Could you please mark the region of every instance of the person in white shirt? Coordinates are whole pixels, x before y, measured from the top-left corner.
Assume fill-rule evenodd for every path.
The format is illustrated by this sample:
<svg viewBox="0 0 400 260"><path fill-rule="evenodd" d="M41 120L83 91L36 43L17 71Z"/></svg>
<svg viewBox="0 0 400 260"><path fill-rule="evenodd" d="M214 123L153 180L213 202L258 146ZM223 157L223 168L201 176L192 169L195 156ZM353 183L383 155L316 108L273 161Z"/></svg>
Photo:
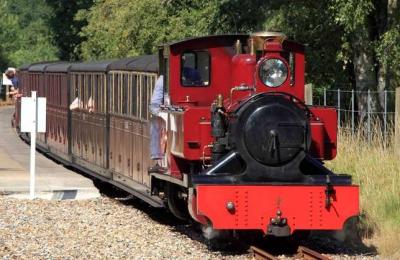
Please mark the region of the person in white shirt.
<svg viewBox="0 0 400 260"><path fill-rule="evenodd" d="M149 172L161 172L165 170L159 165L162 165L162 161L164 158L164 150L162 147L163 132L165 132L165 122L159 115L163 101L164 97L164 92L163 77L161 74L156 81L155 86L151 100L150 105L151 120L150 121L150 151L152 160L156 161L156 165L149 169Z"/></svg>

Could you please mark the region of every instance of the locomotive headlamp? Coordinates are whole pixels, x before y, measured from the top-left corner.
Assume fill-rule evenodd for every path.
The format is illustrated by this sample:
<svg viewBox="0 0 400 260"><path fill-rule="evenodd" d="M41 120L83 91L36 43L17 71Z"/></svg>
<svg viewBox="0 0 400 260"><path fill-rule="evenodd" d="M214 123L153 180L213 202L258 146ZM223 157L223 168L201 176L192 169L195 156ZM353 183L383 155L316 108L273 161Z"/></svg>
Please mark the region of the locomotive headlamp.
<svg viewBox="0 0 400 260"><path fill-rule="evenodd" d="M288 76L288 69L286 65L282 60L274 58L270 59L268 59L262 62L260 66L259 72L259 76L261 80L266 86L271 87L278 87L283 84L286 80Z"/></svg>

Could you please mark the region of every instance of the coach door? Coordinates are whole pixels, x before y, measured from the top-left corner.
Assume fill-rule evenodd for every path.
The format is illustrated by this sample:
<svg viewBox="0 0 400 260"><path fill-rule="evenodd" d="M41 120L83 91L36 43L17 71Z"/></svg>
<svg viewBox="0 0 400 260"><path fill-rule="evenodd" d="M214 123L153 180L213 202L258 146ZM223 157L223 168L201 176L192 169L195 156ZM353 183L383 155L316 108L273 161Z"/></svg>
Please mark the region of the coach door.
<svg viewBox="0 0 400 260"><path fill-rule="evenodd" d="M114 172L126 178L132 179L136 182L149 186L149 176L147 171L150 164L150 143L149 106L152 92L156 79L156 73L129 72L115 71L110 73L111 86L110 123L110 169Z"/></svg>
<svg viewBox="0 0 400 260"><path fill-rule="evenodd" d="M131 148L130 152L132 163L132 177L136 182L142 183L142 176L141 172L142 164L142 154L143 146L142 133L142 129L140 117L140 105L140 75L135 72L129 74L129 79L128 94L129 98L128 102L128 106L130 110L131 123L132 123L130 132L131 136L130 140Z"/></svg>
<svg viewBox="0 0 400 260"><path fill-rule="evenodd" d="M143 147L142 158L142 166L141 171L142 177L142 181L146 186L150 186L150 177L148 173L148 169L150 165L151 161L150 154L150 114L149 107L153 91L157 77L157 75L153 73L142 74L141 81L140 96L141 94L141 108L142 132Z"/></svg>
<svg viewBox="0 0 400 260"><path fill-rule="evenodd" d="M137 182L142 183L136 170L141 161L141 156L142 142L137 136L139 131L136 104L136 94L135 96L136 84L135 77L132 73L123 71L115 71L110 73L111 88L110 109L110 168L113 172L123 176L122 181L126 181L125 178L131 179Z"/></svg>
<svg viewBox="0 0 400 260"><path fill-rule="evenodd" d="M71 138L72 154L77 157L82 158L83 156L82 133L81 129L82 125L82 114L80 111L83 107L82 99L83 95L83 75L73 73L72 76L70 100L69 104L75 104L76 108L72 108L71 114L72 118L71 131L72 129Z"/></svg>

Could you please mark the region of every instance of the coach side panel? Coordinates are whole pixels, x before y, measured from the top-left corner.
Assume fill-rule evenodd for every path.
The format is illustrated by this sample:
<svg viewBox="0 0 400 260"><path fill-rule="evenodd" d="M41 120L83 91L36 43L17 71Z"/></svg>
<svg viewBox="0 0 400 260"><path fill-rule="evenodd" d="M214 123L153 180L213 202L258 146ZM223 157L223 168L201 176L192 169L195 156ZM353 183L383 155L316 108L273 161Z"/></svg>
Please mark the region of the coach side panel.
<svg viewBox="0 0 400 260"><path fill-rule="evenodd" d="M110 91L110 169L113 173L114 180L132 188L137 189L136 184L141 184L145 186L150 186L147 170L150 163L150 152L149 121L150 117L148 108L150 103L151 96L157 76L155 73L120 71L112 71L109 73Z"/></svg>
<svg viewBox="0 0 400 260"><path fill-rule="evenodd" d="M46 133L48 149L53 153L65 160L69 160L68 149L69 140L68 133L68 73L45 73L45 79L47 103L47 131Z"/></svg>
<svg viewBox="0 0 400 260"><path fill-rule="evenodd" d="M108 178L110 177L107 168L108 163L107 148L107 77L105 73L91 72L74 72L70 74L70 89L71 95L70 104L76 105L71 112L71 151L74 163L75 163L101 175Z"/></svg>

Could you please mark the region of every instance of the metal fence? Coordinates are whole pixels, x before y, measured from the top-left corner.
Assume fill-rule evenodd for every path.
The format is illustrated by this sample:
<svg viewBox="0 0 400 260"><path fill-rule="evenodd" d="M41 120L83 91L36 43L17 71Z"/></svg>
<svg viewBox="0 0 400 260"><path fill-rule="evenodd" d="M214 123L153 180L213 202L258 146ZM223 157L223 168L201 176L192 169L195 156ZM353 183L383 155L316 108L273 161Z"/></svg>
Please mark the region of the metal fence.
<svg viewBox="0 0 400 260"><path fill-rule="evenodd" d="M314 97L314 104L329 106L335 106L338 111L338 127L342 130L353 133L362 130L370 141L373 134L381 134L386 139L389 134L393 132L394 128L395 108L395 91L369 91L360 91L336 89L332 90L325 89L318 95ZM366 102L366 109L362 111L359 109L357 103L360 98L364 99ZM375 131L381 131L378 133Z"/></svg>

